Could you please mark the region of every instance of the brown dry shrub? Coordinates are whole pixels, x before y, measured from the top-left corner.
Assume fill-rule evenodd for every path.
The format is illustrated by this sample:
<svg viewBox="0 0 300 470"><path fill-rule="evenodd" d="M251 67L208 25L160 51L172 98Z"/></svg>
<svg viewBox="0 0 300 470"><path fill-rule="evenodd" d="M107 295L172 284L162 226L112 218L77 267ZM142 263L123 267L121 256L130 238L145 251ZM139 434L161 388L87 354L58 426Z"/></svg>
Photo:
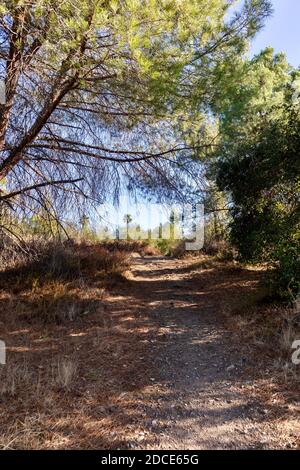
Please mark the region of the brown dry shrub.
<svg viewBox="0 0 300 470"><path fill-rule="evenodd" d="M92 271L103 271L107 273L114 274L120 274L124 272L129 266L129 254L126 250L118 249L110 250L105 246L99 244L97 245L86 246L82 245L77 248L77 254L79 262L80 270L83 271L87 270Z"/></svg>
<svg viewBox="0 0 300 470"><path fill-rule="evenodd" d="M20 320L28 322L38 321L44 323L61 323L67 321L73 321L97 310L102 300L101 285L97 285L97 292L91 292L94 280L101 282L111 280L114 275L119 276L129 267L129 253L121 250L110 251L105 247L99 244L90 245L86 244L47 242L39 240L31 240L27 245L21 256L15 256L10 267L0 271L0 300L8 306L5 316L9 322L16 322ZM20 248L15 246L15 252L19 253ZM82 290L81 283L88 285Z"/></svg>
<svg viewBox="0 0 300 470"><path fill-rule="evenodd" d="M186 247L186 242L182 240L175 243L170 248L170 256L179 259L186 255L187 254Z"/></svg>
<svg viewBox="0 0 300 470"><path fill-rule="evenodd" d="M82 293L77 289L73 288L72 284L67 284L58 280L47 283L41 286L36 286L14 296L10 301L10 309L13 313L16 319L23 320L30 323L36 320L45 323L57 323L70 322L94 312L98 307L101 299L87 298L83 298Z"/></svg>
<svg viewBox="0 0 300 470"><path fill-rule="evenodd" d="M160 254L159 250L154 246L147 241L139 240L114 240L116 241L111 241L103 243L103 246L107 249L112 252L118 251L130 253L136 252L143 256L154 256Z"/></svg>
<svg viewBox="0 0 300 470"><path fill-rule="evenodd" d="M226 240L222 239L215 239L214 238L206 240L202 251L206 254L211 256L215 256L218 260L223 261L231 261L235 259L236 255L236 253L234 249Z"/></svg>
<svg viewBox="0 0 300 470"><path fill-rule="evenodd" d="M14 255L11 259L10 265L8 260L0 266L0 268L6 277L24 277L37 277L44 276L55 279L59 278L68 279L74 279L81 275L82 271L88 269L94 271L102 271L108 273L121 273L127 269L129 257L127 251L118 249L110 250L106 247L99 244L89 245L84 243L76 244L71 242L63 243L64 242L42 241L38 239L27 242L22 249L17 245L9 247L9 252L14 251ZM8 256L2 253L3 258Z"/></svg>
<svg viewBox="0 0 300 470"><path fill-rule="evenodd" d="M294 341L300 338L300 322L299 315L295 313L293 309L282 304L271 304L267 297L265 300L257 301L253 300L253 304L246 306L241 299L241 305L234 308L222 309L231 330L243 345L246 345L255 351L257 356L261 358L268 358L272 360L274 377L279 376L288 382L296 383L300 380L297 368L292 364L293 345Z"/></svg>

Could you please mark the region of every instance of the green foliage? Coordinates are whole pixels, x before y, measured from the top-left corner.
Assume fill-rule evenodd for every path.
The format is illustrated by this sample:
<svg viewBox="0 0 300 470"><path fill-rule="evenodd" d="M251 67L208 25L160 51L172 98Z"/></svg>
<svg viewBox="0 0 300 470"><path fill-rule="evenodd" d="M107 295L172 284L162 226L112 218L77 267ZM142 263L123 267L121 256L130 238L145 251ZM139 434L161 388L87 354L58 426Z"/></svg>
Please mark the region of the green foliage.
<svg viewBox="0 0 300 470"><path fill-rule="evenodd" d="M216 69L216 80L219 84L219 92L215 97L213 105L220 118L220 129L222 137L222 151L230 152L244 143L255 142L267 124L278 120L283 117L284 113L283 105L286 101L287 95L293 88L300 76L300 72L289 66L284 54L274 55L273 49L267 48L251 60L246 60L242 57L238 57L231 63L225 62Z"/></svg>
<svg viewBox="0 0 300 470"><path fill-rule="evenodd" d="M300 247L300 226L298 223L298 228L287 238L282 237L282 238L275 248L274 253L274 258L278 261L280 269L277 271L275 280L277 289L282 297L290 297L291 292L298 294L300 290L300 253L299 255Z"/></svg>
<svg viewBox="0 0 300 470"><path fill-rule="evenodd" d="M299 103L295 99L294 84L299 72L290 69L283 56L271 57L269 49L247 65L251 79L246 93L246 77L241 79L241 88L244 92L243 98L239 103L240 93L233 100L231 109L228 102L221 126L223 137L222 145L219 150L222 154L217 161L217 179L220 188L230 194L232 205L231 239L238 249L243 260L255 262L272 262L277 268L277 291L284 296L291 290L297 292L300 287L300 218L299 196L300 192L300 112ZM252 64L255 74L251 71Z"/></svg>
<svg viewBox="0 0 300 470"><path fill-rule="evenodd" d="M219 85L214 79L217 70L245 50L248 41L262 25L266 16L271 12L269 0L249 0L242 2L240 10L234 15L233 0L104 0L66 0L62 2L51 0L39 0L32 2L17 0L3 0L0 12L0 33L3 56L3 78L7 85L7 104L0 111L0 182L8 176L9 181L7 199L19 200L26 194L20 205L35 210L48 186L58 213L66 212L66 200L89 196L100 199L115 197L119 187L120 178L126 174L131 187L154 187L159 191L163 184L182 190L182 173L186 174L184 164L195 156L196 144L205 147L211 136L213 125L210 121L210 103ZM14 58L5 67L5 57L10 55ZM134 165L133 157L140 158L141 165ZM68 184L63 197L58 196ZM21 163L26 159L26 172Z"/></svg>

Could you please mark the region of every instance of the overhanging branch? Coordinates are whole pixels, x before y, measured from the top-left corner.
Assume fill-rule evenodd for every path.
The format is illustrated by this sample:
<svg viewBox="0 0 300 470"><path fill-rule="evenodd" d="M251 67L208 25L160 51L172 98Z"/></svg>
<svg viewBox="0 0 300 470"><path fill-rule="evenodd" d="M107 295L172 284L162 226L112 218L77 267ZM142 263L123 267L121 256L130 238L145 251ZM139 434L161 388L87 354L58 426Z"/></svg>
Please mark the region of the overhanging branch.
<svg viewBox="0 0 300 470"><path fill-rule="evenodd" d="M14 192L0 196L0 201L7 201L7 200L18 196L30 191L34 190L48 186L53 186L61 184L73 184L75 183L83 180L83 178L72 179L74 180L67 179L58 180L54 181L50 181L41 183L26 187Z"/></svg>

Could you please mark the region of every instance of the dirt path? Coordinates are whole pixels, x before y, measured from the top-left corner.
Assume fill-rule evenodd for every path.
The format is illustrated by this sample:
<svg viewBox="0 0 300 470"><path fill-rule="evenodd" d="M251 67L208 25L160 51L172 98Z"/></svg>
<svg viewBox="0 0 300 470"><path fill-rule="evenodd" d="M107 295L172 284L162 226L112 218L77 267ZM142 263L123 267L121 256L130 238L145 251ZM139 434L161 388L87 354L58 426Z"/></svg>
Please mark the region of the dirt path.
<svg viewBox="0 0 300 470"><path fill-rule="evenodd" d="M234 296L247 297L248 292L257 287L258 279L256 274L248 275L245 280L240 272L230 271L222 278L222 272L216 273L207 266L204 270L197 266L194 271L187 262L160 258L136 259L130 277L130 290L127 294L129 304L134 298L135 312L145 317L152 335L146 342L150 342L150 356L149 385L135 398L140 399L136 409L141 410L140 423L146 429L128 447L166 449L242 449L282 448L290 446L289 441L299 437L292 423L290 440L282 437L284 425L279 418L282 414L277 406L267 406L258 399L255 392L260 386L260 380L253 377L256 365L251 362L251 357L244 357L240 345L233 341L230 334L223 324L220 311L227 299L234 301Z"/></svg>
<svg viewBox="0 0 300 470"><path fill-rule="evenodd" d="M231 329L225 319L224 310L232 311L236 306L244 311L260 291L261 272L241 269L229 264L217 263L209 257L195 260L175 260L157 257L141 259L137 254L127 275L107 278L100 272L87 272L83 279L65 285L64 281L44 286L45 300L32 297L32 290L12 294L10 289L0 292L0 304L3 313L11 305L8 316L0 324L0 335L7 343L8 367L0 370L0 415L1 419L0 448L9 449L241 449L300 448L299 397L286 398L272 368L275 356L265 357L261 349L255 350L255 344L243 344L236 328ZM14 319L12 307L27 299L33 313L42 300L47 304L53 297L53 288L57 297L62 296L65 307L82 314L61 323ZM69 378L62 371L74 371Z"/></svg>

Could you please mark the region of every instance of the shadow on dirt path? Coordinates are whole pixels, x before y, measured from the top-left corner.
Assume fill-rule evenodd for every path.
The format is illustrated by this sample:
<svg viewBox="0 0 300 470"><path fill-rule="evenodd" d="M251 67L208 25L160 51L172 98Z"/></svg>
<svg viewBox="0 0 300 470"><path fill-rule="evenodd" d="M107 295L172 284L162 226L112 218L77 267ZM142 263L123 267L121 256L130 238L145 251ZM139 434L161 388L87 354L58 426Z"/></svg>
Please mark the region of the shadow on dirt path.
<svg viewBox="0 0 300 470"><path fill-rule="evenodd" d="M237 305L241 308L246 307L260 291L261 272L252 270L240 269L232 265L217 263L210 258L182 260L159 257L142 257L133 256L132 266L125 277L87 276L83 283L72 287L63 285L63 291L68 297L69 305L84 309L83 314L70 321L45 324L39 321L14 320L7 300L19 302L25 299L21 296L14 298L9 289L0 291L0 306L2 310L0 321L0 337L6 340L8 356L8 367L0 371L0 413L1 419L0 448L13 449L268 449L296 448L300 434L299 413L288 410L286 402L269 393L267 400L263 399L261 390L272 385L273 376L263 358L259 364L254 361L263 354L253 354L253 345L244 345L230 331L224 320L223 311ZM57 366L66 361L76 365L73 384L67 389L57 385ZM15 377L11 395L3 392L3 383L11 384L11 377ZM27 301L31 311L35 312L36 307L29 290ZM5 320L6 309L12 318L10 322Z"/></svg>
<svg viewBox="0 0 300 470"><path fill-rule="evenodd" d="M239 344L235 344L222 321L221 309L236 296L247 300L247 295L257 288L260 278L257 272L244 272L238 269L226 269L215 272L214 267L206 266L206 270L183 261L154 257L145 259L135 259L126 290L129 302L133 302L137 310L144 315L152 333L148 350L151 357L148 381L149 385L140 396L139 407L143 410L149 435L147 439L141 438L141 443L133 443L131 447L140 448L185 449L245 449L282 448L286 444L280 439L277 425L280 414L278 406L274 415L272 408L259 402L252 390L259 386L259 380L255 380L252 374L256 366L249 357L241 355Z"/></svg>

